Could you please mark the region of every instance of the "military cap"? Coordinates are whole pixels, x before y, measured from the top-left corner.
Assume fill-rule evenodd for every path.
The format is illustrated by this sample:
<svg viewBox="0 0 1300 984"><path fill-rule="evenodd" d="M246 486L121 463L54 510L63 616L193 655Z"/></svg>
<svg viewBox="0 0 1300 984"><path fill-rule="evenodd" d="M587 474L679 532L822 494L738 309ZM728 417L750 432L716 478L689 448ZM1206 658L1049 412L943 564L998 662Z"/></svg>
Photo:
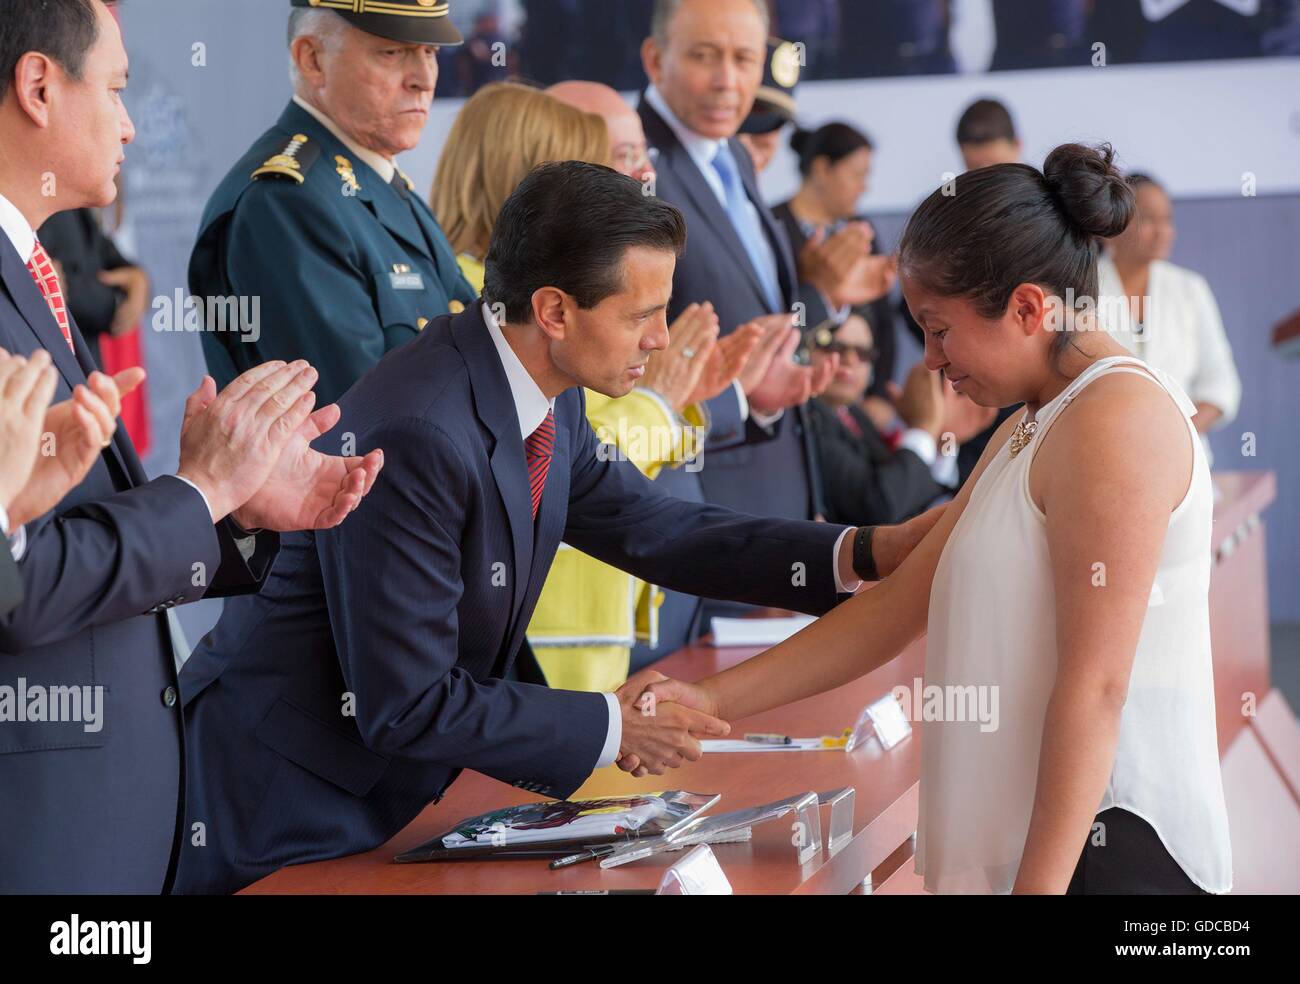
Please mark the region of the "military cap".
<svg viewBox="0 0 1300 984"><path fill-rule="evenodd" d="M352 25L370 34L409 44L454 45L462 43L463 38L449 17L450 4L444 0L291 0L291 6L335 11Z"/></svg>
<svg viewBox="0 0 1300 984"><path fill-rule="evenodd" d="M794 90L801 73L801 49L791 42L773 39L768 42L763 81L757 93L752 110L740 128L740 133L757 134L769 133L794 120L796 108Z"/></svg>

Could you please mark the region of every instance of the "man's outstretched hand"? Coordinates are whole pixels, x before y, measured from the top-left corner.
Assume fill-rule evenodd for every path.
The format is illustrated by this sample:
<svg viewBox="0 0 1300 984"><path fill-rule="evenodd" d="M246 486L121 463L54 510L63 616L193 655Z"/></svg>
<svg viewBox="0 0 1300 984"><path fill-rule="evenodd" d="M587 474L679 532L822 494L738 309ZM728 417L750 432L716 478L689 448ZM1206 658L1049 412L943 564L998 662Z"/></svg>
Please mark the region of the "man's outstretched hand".
<svg viewBox="0 0 1300 984"><path fill-rule="evenodd" d="M616 693L623 712L623 736L618 767L639 777L649 774L659 775L688 761L697 761L702 753L698 738L723 738L730 733L730 725L715 716L716 705L709 693L699 686L671 679L656 671L647 669L633 675Z"/></svg>

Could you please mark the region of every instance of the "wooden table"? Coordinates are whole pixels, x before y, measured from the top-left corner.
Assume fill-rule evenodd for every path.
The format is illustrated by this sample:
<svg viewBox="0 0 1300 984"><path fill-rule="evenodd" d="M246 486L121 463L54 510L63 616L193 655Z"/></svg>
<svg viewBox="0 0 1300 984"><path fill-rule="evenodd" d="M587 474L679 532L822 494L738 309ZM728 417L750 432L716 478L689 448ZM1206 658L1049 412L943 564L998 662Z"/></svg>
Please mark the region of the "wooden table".
<svg viewBox="0 0 1300 984"><path fill-rule="evenodd" d="M574 797L587 797L671 788L723 794L715 812L754 806L804 792L851 786L856 790L854 836L832 859L825 852L801 868L796 862L789 817L757 827L749 843L715 845L713 849L737 894L845 894L858 890L866 878L887 861L907 856L906 844L917 822L920 726L915 722L913 737L886 753L875 741L849 755L839 750L812 753L710 754L665 776L635 779L611 766L594 774ZM607 870L588 862L552 873L543 861L519 860L396 865L391 858L449 829L458 819L540 798L473 772L464 772L437 807L431 806L387 844L364 854L281 869L244 890L244 894L532 894L540 891L655 888L666 866L682 854L662 856ZM1262 524L1257 518L1277 494L1273 473L1216 473L1215 480L1224 494L1215 511L1214 546L1218 555L1211 586L1211 612L1221 753L1244 725L1240 698L1244 691L1268 693L1267 587ZM923 666L924 638L886 666L840 689L733 723L733 735L751 731L783 733L801 737L835 733L853 724L862 707L900 685L911 689ZM685 681L706 677L753 655L756 649L718 649L696 644L662 660L655 668ZM823 809L823 835L830 815Z"/></svg>
<svg viewBox="0 0 1300 984"><path fill-rule="evenodd" d="M663 777L634 778L612 766L594 774L574 798L675 788L723 795L713 813L754 806L810 791L820 792L850 785L856 789L854 838L831 859L823 855L800 868L792 841L793 815L755 827L752 841L712 847L737 893L849 893L911 836L916 824L919 733L887 753L874 741L850 754L837 750L791 753L710 754ZM515 860L396 865L391 858L448 829L456 820L509 805L541 798L467 770L438 805L426 808L416 820L383 847L363 854L282 869L244 890L246 894L311 893L370 893L525 894L553 890L657 887L666 866L684 855L677 853L606 870L590 862L551 872L544 861ZM834 691L733 723L733 735L751 731L776 732L806 737L839 732L853 724L863 707L900 684L911 689L913 678L922 674L923 639L887 666ZM696 644L662 660L656 667L669 676L691 680L710 675L753 655L757 649L718 649ZM823 809L823 840L828 831L829 810Z"/></svg>

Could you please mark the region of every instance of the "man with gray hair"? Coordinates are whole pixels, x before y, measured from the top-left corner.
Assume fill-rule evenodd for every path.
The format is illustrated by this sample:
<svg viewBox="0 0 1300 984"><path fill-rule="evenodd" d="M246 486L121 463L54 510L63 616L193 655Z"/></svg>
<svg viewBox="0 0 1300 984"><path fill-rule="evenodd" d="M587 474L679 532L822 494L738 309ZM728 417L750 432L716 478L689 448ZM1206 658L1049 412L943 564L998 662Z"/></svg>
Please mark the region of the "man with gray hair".
<svg viewBox="0 0 1300 984"><path fill-rule="evenodd" d="M190 290L200 300L236 298L242 303L200 303L199 311L238 312L204 325L203 346L210 371L222 385L249 367L270 359L308 359L321 375L316 390L322 403L334 402L387 352L415 337L429 319L464 309L476 296L459 271L454 254L426 202L394 162L397 155L416 147L428 117L438 75L437 50L462 40L448 16L448 3L431 0L397 0L361 6L349 0L291 0L288 37L294 97L279 119L234 166L208 201L189 267Z"/></svg>
<svg viewBox="0 0 1300 984"><path fill-rule="evenodd" d="M649 82L641 97L639 111L656 176L655 193L684 212L689 232L688 244L675 269L669 319L690 303L711 298L724 331L754 321L777 325L784 338L763 379L753 388L725 393L708 403L712 422L705 465L699 473L663 472L658 482L677 497L720 504L752 515L807 520L821 515L821 490L803 405L827 386L833 373L800 365L791 359L800 339L792 309L798 280L787 236L760 197L751 158L735 136L750 112L764 74L770 15L765 0L657 0L641 57ZM634 650L631 667L638 668L676 648L701 631L701 617L716 613L715 605L703 611L698 599L671 593L660 610L660 648Z"/></svg>

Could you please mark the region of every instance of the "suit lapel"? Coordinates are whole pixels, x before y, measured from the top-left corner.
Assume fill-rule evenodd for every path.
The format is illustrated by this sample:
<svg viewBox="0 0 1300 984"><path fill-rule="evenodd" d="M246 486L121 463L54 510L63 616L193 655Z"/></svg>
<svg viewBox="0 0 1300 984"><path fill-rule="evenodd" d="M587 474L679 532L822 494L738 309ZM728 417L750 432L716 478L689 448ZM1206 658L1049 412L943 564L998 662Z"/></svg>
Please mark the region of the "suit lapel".
<svg viewBox="0 0 1300 984"><path fill-rule="evenodd" d="M469 372L476 414L481 422L493 435L490 463L511 534L513 554L511 623L507 631L507 639L513 635L518 614L523 607L530 576L534 542L530 495L524 447L508 381L479 306L473 305L453 319L451 329L453 340L464 358Z"/></svg>

